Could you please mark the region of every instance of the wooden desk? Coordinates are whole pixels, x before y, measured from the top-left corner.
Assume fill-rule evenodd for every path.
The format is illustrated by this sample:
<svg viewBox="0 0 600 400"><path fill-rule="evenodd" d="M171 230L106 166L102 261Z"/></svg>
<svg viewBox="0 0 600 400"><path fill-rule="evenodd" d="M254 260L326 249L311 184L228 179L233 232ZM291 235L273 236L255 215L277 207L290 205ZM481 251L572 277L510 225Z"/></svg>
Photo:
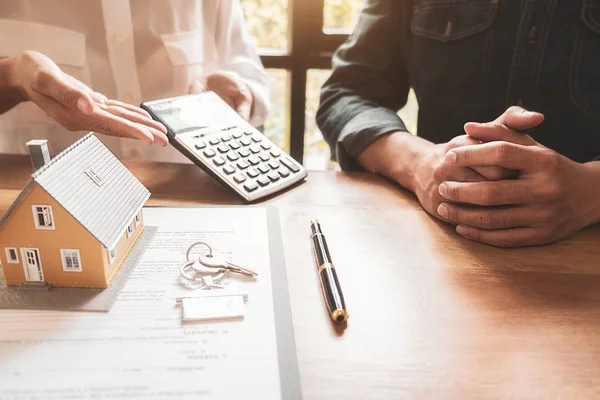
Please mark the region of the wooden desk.
<svg viewBox="0 0 600 400"><path fill-rule="evenodd" d="M413 196L385 180L366 174L317 172L309 174L308 182L269 202L279 206L283 232L291 301L303 393L306 399L599 399L600 393L600 227L588 229L565 241L549 246L520 249L499 249L469 242L456 236L451 229L427 216ZM129 163L129 167L153 193L150 204L241 204L196 167L188 165ZM327 318L311 254L308 220L317 216L322 222L347 300L350 317L346 330L337 329ZM4 212L17 195L31 172L28 157L0 157L0 212Z"/></svg>

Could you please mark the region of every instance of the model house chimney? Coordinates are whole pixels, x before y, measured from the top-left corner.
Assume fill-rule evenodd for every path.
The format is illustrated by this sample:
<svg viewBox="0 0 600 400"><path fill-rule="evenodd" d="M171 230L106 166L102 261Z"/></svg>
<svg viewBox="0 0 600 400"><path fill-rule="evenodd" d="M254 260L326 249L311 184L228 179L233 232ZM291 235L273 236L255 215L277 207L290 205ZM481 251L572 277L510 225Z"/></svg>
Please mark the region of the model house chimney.
<svg viewBox="0 0 600 400"><path fill-rule="evenodd" d="M35 172L42 167L50 161L50 156L48 148L47 140L32 140L26 143L27 147L28 146L33 167Z"/></svg>

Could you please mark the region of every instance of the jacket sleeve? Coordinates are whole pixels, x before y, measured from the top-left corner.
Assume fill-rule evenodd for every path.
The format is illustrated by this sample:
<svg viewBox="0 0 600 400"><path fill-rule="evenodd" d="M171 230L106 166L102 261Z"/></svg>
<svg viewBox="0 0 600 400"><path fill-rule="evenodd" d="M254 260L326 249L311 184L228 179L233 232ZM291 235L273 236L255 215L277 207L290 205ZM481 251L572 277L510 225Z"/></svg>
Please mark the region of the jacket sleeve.
<svg viewBox="0 0 600 400"><path fill-rule="evenodd" d="M270 80L257 53L255 45L244 25L244 19L242 7L239 0L220 0L218 12L218 21L216 25L216 42L219 55L220 68L238 73L251 90L254 98L252 111L249 122L254 126L259 126L263 124L269 111Z"/></svg>
<svg viewBox="0 0 600 400"><path fill-rule="evenodd" d="M411 1L375 0L366 0L355 30L345 43L335 53L333 59L333 72L322 88L319 108L317 114L317 123L332 151L333 158L337 160L343 170L358 170L359 166L352 159L379 137L394 131L407 131L405 125L396 113L406 102L410 86L407 69L406 48L410 22Z"/></svg>

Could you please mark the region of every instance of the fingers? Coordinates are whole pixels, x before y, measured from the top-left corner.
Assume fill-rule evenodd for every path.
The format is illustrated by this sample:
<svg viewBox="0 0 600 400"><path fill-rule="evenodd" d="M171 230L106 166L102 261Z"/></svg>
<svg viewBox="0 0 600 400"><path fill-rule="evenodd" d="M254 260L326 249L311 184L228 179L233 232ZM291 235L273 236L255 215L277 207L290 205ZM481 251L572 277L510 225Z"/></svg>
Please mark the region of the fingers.
<svg viewBox="0 0 600 400"><path fill-rule="evenodd" d="M77 111L89 116L94 110L94 101L91 95L83 88L70 82L61 71L53 71L46 69L40 69L35 73L31 87L33 91L48 97L52 98L61 104L67 109L71 111Z"/></svg>
<svg viewBox="0 0 600 400"><path fill-rule="evenodd" d="M518 174L516 171L494 166L477 166L470 168L480 176L480 180L496 180L511 179L515 178ZM481 144L481 141L467 135L462 135L455 137L447 143L447 151L454 148ZM453 180L464 181L463 179L451 179Z"/></svg>
<svg viewBox="0 0 600 400"><path fill-rule="evenodd" d="M437 212L445 221L457 225L466 225L472 227L483 229L503 229L519 227L532 226L531 224L539 219L535 213L531 211L531 208L521 206L506 208L472 208L450 203L441 203L438 207Z"/></svg>
<svg viewBox="0 0 600 400"><path fill-rule="evenodd" d="M452 170L445 174L447 176L446 180L449 180L463 182L477 182L484 181L486 177L484 177L475 171L469 168L452 168Z"/></svg>
<svg viewBox="0 0 600 400"><path fill-rule="evenodd" d="M530 136L516 132L505 125L497 122L483 123L468 122L464 127L465 132L470 136L483 142L504 141L524 145L531 145L536 143Z"/></svg>
<svg viewBox="0 0 600 400"><path fill-rule="evenodd" d="M89 121L92 125L88 128L95 132L112 136L139 139L151 144L154 142L154 136L150 131L149 127L128 120L119 116L113 114L106 110L101 109L97 109L94 114L94 118Z"/></svg>
<svg viewBox="0 0 600 400"><path fill-rule="evenodd" d="M202 79L196 79L190 84L189 89L189 93L191 94L204 92L208 90L207 86L206 79L200 80Z"/></svg>
<svg viewBox="0 0 600 400"><path fill-rule="evenodd" d="M482 166L498 166L514 170L528 170L536 167L536 163L542 156L544 149L540 147L532 146L524 146L502 141L488 143L472 146L467 146L450 150L446 155L444 161L451 165L467 167Z"/></svg>
<svg viewBox="0 0 600 400"><path fill-rule="evenodd" d="M168 140L166 134L166 128L161 124L145 116L144 114L138 113L122 106L109 106L104 110L114 115L135 123L142 125L153 135L154 142L155 142L163 146L168 146Z"/></svg>
<svg viewBox="0 0 600 400"><path fill-rule="evenodd" d="M513 170L500 167L492 166L480 166L478 167L472 167L473 170L484 177L488 180L493 181L501 180L516 179L518 176L518 171Z"/></svg>
<svg viewBox="0 0 600 400"><path fill-rule="evenodd" d="M248 86L244 83L240 83L240 89L236 97L235 102L235 109L238 114L247 121L250 119L251 112L253 103L253 95L251 91Z"/></svg>
<svg viewBox="0 0 600 400"><path fill-rule="evenodd" d="M155 141L155 135L151 134L150 127L125 119L97 106L92 115L86 115L79 113L74 113L68 110L61 104L57 101L49 97L40 94L36 94L34 100L50 117L67 129L73 131L94 131L98 133L118 137L122 137L139 139L151 144Z"/></svg>
<svg viewBox="0 0 600 400"><path fill-rule="evenodd" d="M535 201L541 199L534 192L532 185L520 180L511 180L513 181L477 182L443 182L439 187L439 192L442 197L448 200L459 203L466 203L485 206L494 205L503 205L522 204Z"/></svg>
<svg viewBox="0 0 600 400"><path fill-rule="evenodd" d="M109 106L117 106L126 109L130 111L141 115L149 119L152 119L151 115L146 111L139 107L126 103L116 100L109 99L107 100L106 101L106 105ZM160 123L161 129L161 130L164 129L164 133L166 134L166 128L161 124Z"/></svg>
<svg viewBox="0 0 600 400"><path fill-rule="evenodd" d="M517 131L531 129L541 124L544 119L544 114L529 111L517 106L512 106L505 111L496 121L507 126L508 127Z"/></svg>
<svg viewBox="0 0 600 400"><path fill-rule="evenodd" d="M501 230L484 230L459 224L456 228L456 233L467 239L486 244L499 247L514 247L535 245L540 243L539 235L535 228L523 227Z"/></svg>
<svg viewBox="0 0 600 400"><path fill-rule="evenodd" d="M245 96L235 104L235 110L244 120L248 121L250 118L252 106L252 97L249 98Z"/></svg>
<svg viewBox="0 0 600 400"><path fill-rule="evenodd" d="M513 106L508 109L498 118L495 121L487 123L480 123L470 122L464 125L464 129L467 134L472 137L487 142L501 140L524 145L531 145L536 143L532 138L519 132L536 127L542 123L544 119L544 115L536 112L531 112L519 107Z"/></svg>

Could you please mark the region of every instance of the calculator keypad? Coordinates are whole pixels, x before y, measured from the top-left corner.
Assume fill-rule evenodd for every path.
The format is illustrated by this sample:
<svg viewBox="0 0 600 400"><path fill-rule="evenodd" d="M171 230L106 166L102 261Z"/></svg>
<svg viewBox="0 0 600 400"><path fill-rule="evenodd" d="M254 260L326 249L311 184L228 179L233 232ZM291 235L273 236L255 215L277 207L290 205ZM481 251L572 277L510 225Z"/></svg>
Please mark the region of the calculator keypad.
<svg viewBox="0 0 600 400"><path fill-rule="evenodd" d="M294 179L302 169L288 156L282 152L269 140L261 134L254 131L230 130L203 136L191 136L185 139L189 148L195 149L196 156L212 164L214 169L221 177L233 186L237 186L247 193L253 193L258 190L262 193L274 185L278 185L275 191L286 186L281 182Z"/></svg>

